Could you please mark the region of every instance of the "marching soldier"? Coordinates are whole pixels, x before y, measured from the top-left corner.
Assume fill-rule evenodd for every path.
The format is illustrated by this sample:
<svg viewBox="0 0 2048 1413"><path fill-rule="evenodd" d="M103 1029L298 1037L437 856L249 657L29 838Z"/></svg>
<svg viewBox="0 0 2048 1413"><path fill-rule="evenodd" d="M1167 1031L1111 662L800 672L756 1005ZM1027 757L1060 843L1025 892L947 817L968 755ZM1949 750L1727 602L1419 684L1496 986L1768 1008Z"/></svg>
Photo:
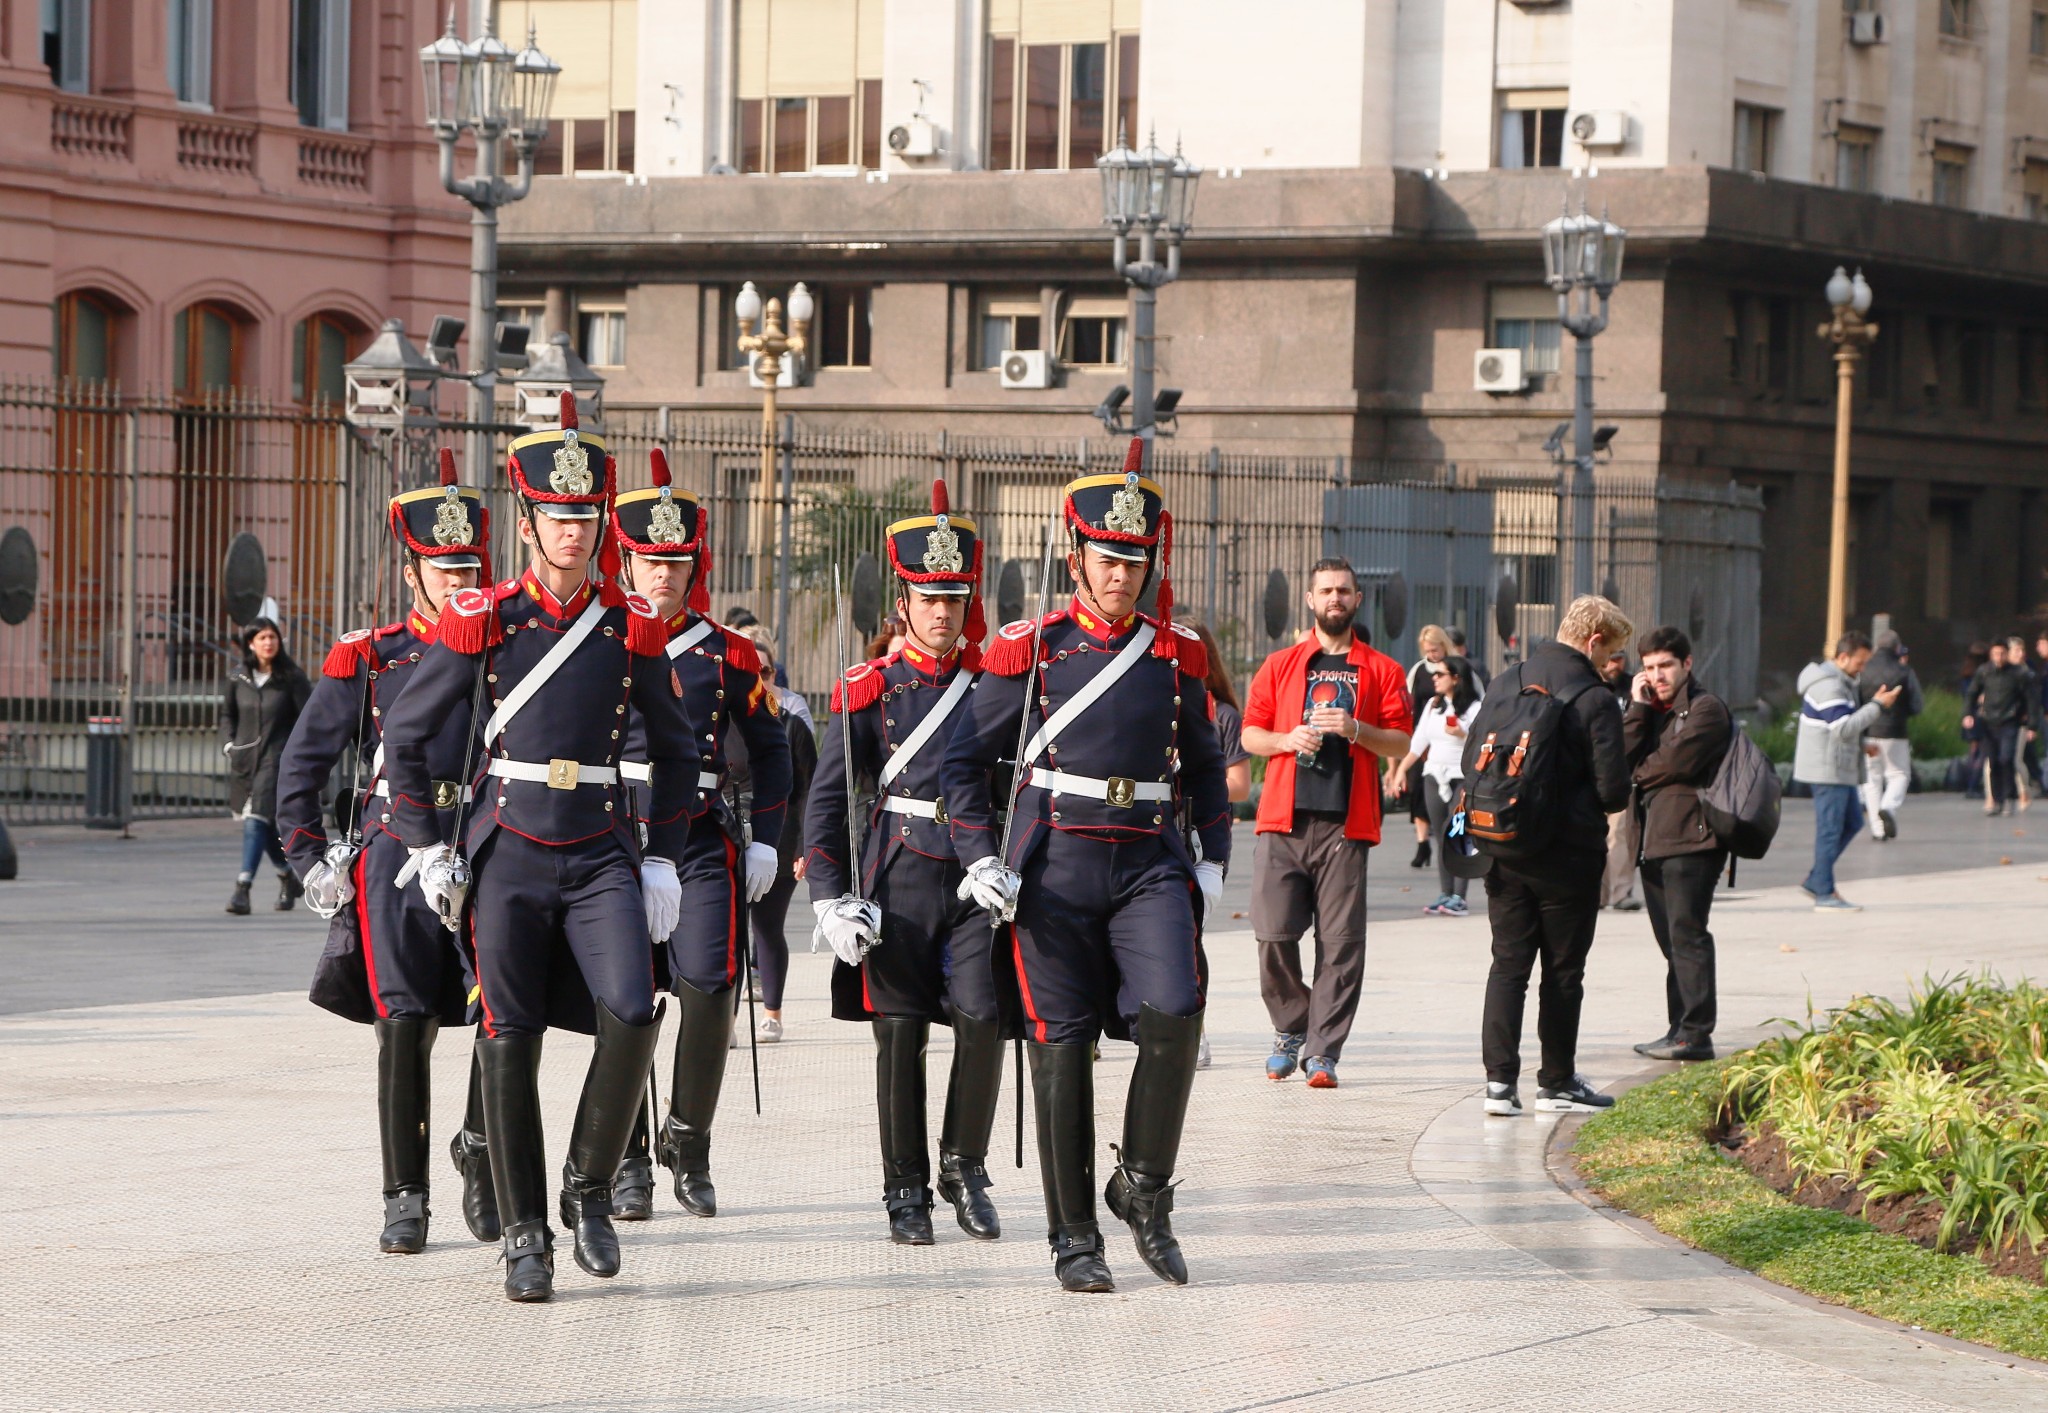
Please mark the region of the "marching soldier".
<svg viewBox="0 0 2048 1413"><path fill-rule="evenodd" d="M418 1253L427 1240L431 1052L440 1026L469 1024L468 979L461 952L417 886L392 886L408 859L404 844L390 828L389 787L373 763L371 782L364 786L360 762L380 759L384 717L435 639L442 609L453 594L488 578L488 516L480 489L458 485L452 451L440 452L440 485L393 496L386 517L403 555L402 575L413 601L403 621L348 633L334 647L280 760L277 824L287 857L305 884L309 906L331 922L328 942L316 970L311 999L346 1018L373 1025L378 1043L378 1113L384 1177L385 1223L378 1245L387 1253ZM485 1148L480 1065L473 1052L466 1117L450 1145L464 1183L464 1217L479 1242L499 1239L499 1220ZM427 751L434 809L445 826L472 790L463 768L471 762L468 702L459 703ZM353 747L358 759L357 785L337 808L347 837L331 844L322 819L322 790L344 752Z"/></svg>
<svg viewBox="0 0 2048 1413"><path fill-rule="evenodd" d="M835 1017L871 1021L877 1044L877 1099L889 1233L898 1244L932 1245L932 1188L927 1136L925 1050L933 1021L951 1025L955 1047L941 1130L938 1187L969 1236L988 1241L1001 1236L986 1164L1000 1089L1003 1040L993 930L977 906L956 895L962 879L940 783L940 763L953 727L962 719L980 668L982 553L974 521L949 513L943 479L933 483L931 515L897 521L886 530L888 558L900 582L896 608L907 637L901 650L848 669L836 687L805 820L806 874L820 933L839 958L832 975ZM856 781L876 792L865 817L858 880L849 876L848 811Z"/></svg>
<svg viewBox="0 0 2048 1413"><path fill-rule="evenodd" d="M506 1295L517 1302L550 1299L554 1270L537 1076L543 1032L551 1022L594 1031L596 1041L570 1137L559 1206L579 1267L600 1278L618 1273L619 1247L611 1221L613 1184L657 1037L652 945L674 931L680 895L675 866L687 837L696 761L685 754L693 729L664 649L667 634L653 606L608 582L619 566L603 515L614 485L614 462L598 439L579 434L572 395L562 394L561 426L514 440L508 467L530 564L520 576L489 591L467 590L451 598L437 637L384 726L393 824L410 849L426 895L449 925L459 925L474 868L468 927L482 1012L481 1062L489 1156L502 1220ZM463 701L474 701L485 762L475 811L452 837L432 804L432 744ZM652 767L644 859L618 768L629 707L647 717ZM605 579L588 578L593 550Z"/></svg>
<svg viewBox="0 0 2048 1413"><path fill-rule="evenodd" d="M715 1216L716 1196L709 1169L709 1142L730 1047L748 934L746 905L759 901L774 883L791 773L789 741L752 640L709 619L708 512L691 496L673 487L664 452L651 452L653 486L618 495L612 514L613 530L623 551L628 585L650 601L663 623L666 645L691 720L706 728L687 745L693 818L677 864L682 893L680 921L667 941L666 961L680 1013L669 1108L658 1145L662 1162L672 1170L677 1201L695 1216ZM618 1177L619 1216L641 1221L651 1214L653 1184L647 1111L644 1103ZM752 765L753 795L748 830L724 797L727 741L736 727ZM634 713L628 733L626 779L646 780L645 722Z"/></svg>
<svg viewBox="0 0 2048 1413"><path fill-rule="evenodd" d="M1141 475L1141 445L1134 441L1124 474L1083 476L1067 486L1062 510L1072 538L1066 564L1077 589L1069 607L1004 627L984 655L984 675L946 752L941 778L957 851L968 869L960 890L999 917L1011 916L1030 1054L1041 1165L1057 1278L1067 1291L1113 1290L1095 1217L1092 1044L1102 1032L1138 1043L1117 1166L1104 1193L1111 1212L1130 1226L1141 1258L1162 1280L1185 1284L1186 1268L1170 1223L1174 1171L1193 1079L1204 1001L1197 974L1195 892L1209 909L1218 905L1230 839L1225 772L1204 684L1207 666L1198 636L1170 625L1170 523L1159 486ZM992 771L1015 750L1019 778L1005 858L993 833ZM1175 822L1176 791L1185 796L1199 849L1193 858ZM1159 575L1158 618L1135 611L1153 574Z"/></svg>

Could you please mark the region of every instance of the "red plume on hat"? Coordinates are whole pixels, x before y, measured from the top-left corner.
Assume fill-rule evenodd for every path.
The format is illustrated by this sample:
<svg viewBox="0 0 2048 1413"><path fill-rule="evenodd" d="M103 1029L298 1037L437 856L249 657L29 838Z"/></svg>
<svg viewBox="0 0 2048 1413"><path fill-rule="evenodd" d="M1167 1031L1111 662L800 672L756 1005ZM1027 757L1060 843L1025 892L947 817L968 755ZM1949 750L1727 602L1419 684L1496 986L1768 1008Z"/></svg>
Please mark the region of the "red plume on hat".
<svg viewBox="0 0 2048 1413"><path fill-rule="evenodd" d="M578 429L579 425L574 392L565 388L559 395L558 425L560 430Z"/></svg>
<svg viewBox="0 0 2048 1413"><path fill-rule="evenodd" d="M439 450L439 480L442 487L457 485L458 477L454 454L452 448L444 447Z"/></svg>
<svg viewBox="0 0 2048 1413"><path fill-rule="evenodd" d="M1170 575L1172 539L1172 518L1162 505L1159 516L1158 539L1158 568L1159 582L1156 598L1156 613L1161 629L1154 642L1153 655L1164 658L1174 658L1177 654L1172 626L1173 596ZM1145 438L1134 436L1128 448L1124 468L1125 474L1143 474L1146 449Z"/></svg>

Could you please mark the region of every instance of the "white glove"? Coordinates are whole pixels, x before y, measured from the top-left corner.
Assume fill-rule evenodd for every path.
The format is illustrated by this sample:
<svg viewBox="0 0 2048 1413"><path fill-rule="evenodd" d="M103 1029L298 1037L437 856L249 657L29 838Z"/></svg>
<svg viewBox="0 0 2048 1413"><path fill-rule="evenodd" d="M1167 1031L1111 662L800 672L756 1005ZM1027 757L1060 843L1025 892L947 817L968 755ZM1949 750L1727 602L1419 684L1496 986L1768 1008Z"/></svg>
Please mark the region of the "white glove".
<svg viewBox="0 0 2048 1413"><path fill-rule="evenodd" d="M1214 861L1203 860L1194 866L1195 881L1203 897L1205 906L1205 917L1213 919L1218 915L1223 900L1224 880L1224 868Z"/></svg>
<svg viewBox="0 0 2048 1413"><path fill-rule="evenodd" d="M318 917L331 920L356 895L351 871L355 850L345 843L331 844L323 857L311 866L302 880L307 905Z"/></svg>
<svg viewBox="0 0 2048 1413"><path fill-rule="evenodd" d="M648 856L643 859L641 882L650 938L656 943L665 942L675 930L679 920L682 897L680 883L674 863L670 860L656 856Z"/></svg>
<svg viewBox="0 0 2048 1413"><path fill-rule="evenodd" d="M1021 886L1021 876L1003 864L991 855L972 864L955 893L963 901L970 899L1000 921L1009 921L1014 915Z"/></svg>
<svg viewBox="0 0 2048 1413"><path fill-rule="evenodd" d="M757 841L747 844L744 859L744 881L747 898L750 903L759 902L773 887L779 868L779 859L775 847Z"/></svg>
<svg viewBox="0 0 2048 1413"><path fill-rule="evenodd" d="M424 898L435 910L449 931L459 931L460 917L470 880L466 863L450 844L438 843L427 847L410 849L408 862L394 881L400 889L416 872Z"/></svg>
<svg viewBox="0 0 2048 1413"><path fill-rule="evenodd" d="M821 939L840 960L851 966L859 965L866 951L878 944L881 918L878 905L847 893L836 899L816 900L813 905L816 922L813 935L813 951Z"/></svg>

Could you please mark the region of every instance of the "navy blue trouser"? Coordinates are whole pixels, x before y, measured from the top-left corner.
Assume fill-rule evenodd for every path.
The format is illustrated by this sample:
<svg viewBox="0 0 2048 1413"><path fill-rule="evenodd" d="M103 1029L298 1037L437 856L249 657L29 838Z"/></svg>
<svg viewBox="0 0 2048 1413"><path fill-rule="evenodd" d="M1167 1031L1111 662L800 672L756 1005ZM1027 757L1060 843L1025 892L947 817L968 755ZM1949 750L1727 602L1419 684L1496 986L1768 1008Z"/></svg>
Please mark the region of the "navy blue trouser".
<svg viewBox="0 0 2048 1413"><path fill-rule="evenodd" d="M668 940L670 973L703 993L713 994L730 988L738 978L747 918L743 893L735 874L739 858L739 847L720 823L715 809L708 809L693 820L682 857L675 861L682 891L679 921Z"/></svg>
<svg viewBox="0 0 2048 1413"><path fill-rule="evenodd" d="M356 909L370 993L380 1017L431 1017L441 1014L441 998L448 992L450 970L462 966L455 935L443 926L435 909L426 900L416 876L401 891L391 882L408 860L408 851L399 839L381 830L372 831L354 864L355 899L348 905Z"/></svg>
<svg viewBox="0 0 2048 1413"><path fill-rule="evenodd" d="M882 912L882 943L867 954L862 964L863 1003L875 1014L942 1019L946 1002L972 1018L992 1022L999 1017L993 969L994 930L985 911L956 897L963 872L958 863L899 848L872 885L872 900Z"/></svg>
<svg viewBox="0 0 2048 1413"><path fill-rule="evenodd" d="M1021 992L1031 1038L1049 1044L1090 1044L1105 1028L1105 1010L1112 1006L1125 1034L1134 1034L1141 1005L1174 1016L1190 1016L1202 1009L1192 879L1188 866L1155 835L1115 844L1053 829L1043 837L1021 870L1023 882L1014 930Z"/></svg>
<svg viewBox="0 0 2048 1413"><path fill-rule="evenodd" d="M592 997L628 1026L646 1026L654 1017L654 968L636 864L615 834L566 845L541 844L502 826L491 833L474 861L475 879L471 922L485 1032L490 1035L539 1034L546 1030L551 964L558 941L566 944Z"/></svg>

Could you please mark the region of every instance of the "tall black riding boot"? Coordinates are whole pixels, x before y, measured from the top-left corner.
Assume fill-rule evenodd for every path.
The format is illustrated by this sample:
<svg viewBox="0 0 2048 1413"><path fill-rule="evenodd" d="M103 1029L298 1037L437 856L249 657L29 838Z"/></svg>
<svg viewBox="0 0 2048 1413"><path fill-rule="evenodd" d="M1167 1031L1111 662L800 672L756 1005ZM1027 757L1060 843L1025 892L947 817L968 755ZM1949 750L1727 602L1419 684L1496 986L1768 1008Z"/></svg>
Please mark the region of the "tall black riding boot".
<svg viewBox="0 0 2048 1413"><path fill-rule="evenodd" d="M561 1218L574 1235L574 1256L577 1264L594 1277L616 1276L620 1266L619 1244L612 1222L613 1182L637 1113L644 1109L645 1075L659 1034L661 1007L646 1025L630 1026L616 1018L602 1000L596 1001L596 1042L571 1134L560 1199Z"/></svg>
<svg viewBox="0 0 2048 1413"><path fill-rule="evenodd" d="M1187 1284L1187 1270L1170 1222L1173 1199L1172 1181L1194 1077L1203 1014L1175 1018L1145 1005L1138 1020L1138 1056L1128 1092L1120 1160L1104 1194L1111 1211L1130 1226L1141 1258L1160 1279L1176 1284Z"/></svg>
<svg viewBox="0 0 2048 1413"><path fill-rule="evenodd" d="M733 1026L733 991L706 994L679 979L676 984L679 1007L679 1027L672 1074L670 1111L660 1137L657 1156L673 1174L677 1201L688 1211L704 1218L717 1214L716 1194L709 1171L710 1132L722 1085Z"/></svg>
<svg viewBox="0 0 2048 1413"><path fill-rule="evenodd" d="M930 1022L916 1017L880 1016L872 1022L877 1048L877 1106L885 1182L885 1200L892 1242L907 1245L932 1245L934 1240L930 1216L933 1201L927 1141L925 1057Z"/></svg>
<svg viewBox="0 0 2048 1413"><path fill-rule="evenodd" d="M1060 1285L1067 1291L1095 1293L1114 1291L1113 1278L1103 1256L1103 1241L1095 1218L1093 1181L1094 1123L1091 1046L1084 1044L1045 1044L1033 1042L1029 1046L1039 1152L1049 1227L1048 1236Z"/></svg>
<svg viewBox="0 0 2048 1413"><path fill-rule="evenodd" d="M1001 1236L1000 1220L987 1191L991 1185L986 1162L1001 1089L1003 1040L997 1020L979 1020L954 1009L951 1013L955 1052L948 1085L940 1144L939 1193L954 1206L959 1226L976 1240L995 1240Z"/></svg>
<svg viewBox="0 0 2048 1413"><path fill-rule="evenodd" d="M479 1242L497 1241L501 1234L501 1225L492 1178L485 1131L481 1058L478 1049L473 1046L466 1111L462 1126L450 1140L450 1156L463 1184L463 1209L466 1225Z"/></svg>
<svg viewBox="0 0 2048 1413"><path fill-rule="evenodd" d="M614 1184L613 1205L615 1219L622 1221L647 1221L652 1215L654 1183L651 1149L651 1093L644 1087L637 1106L636 1117Z"/></svg>
<svg viewBox="0 0 2048 1413"><path fill-rule="evenodd" d="M430 1058L440 1021L426 1017L379 1018L373 1025L378 1039L378 1106L384 1182L385 1224L379 1240L381 1252L415 1255L426 1245L429 1214L427 1205L430 1102Z"/></svg>
<svg viewBox="0 0 2048 1413"><path fill-rule="evenodd" d="M497 1203L501 1214L505 1293L509 1299L521 1302L547 1301L553 1294L552 1233L546 1221L548 1184L537 1076L543 1037L536 1035L479 1036L475 1047L481 1060L488 1151Z"/></svg>

